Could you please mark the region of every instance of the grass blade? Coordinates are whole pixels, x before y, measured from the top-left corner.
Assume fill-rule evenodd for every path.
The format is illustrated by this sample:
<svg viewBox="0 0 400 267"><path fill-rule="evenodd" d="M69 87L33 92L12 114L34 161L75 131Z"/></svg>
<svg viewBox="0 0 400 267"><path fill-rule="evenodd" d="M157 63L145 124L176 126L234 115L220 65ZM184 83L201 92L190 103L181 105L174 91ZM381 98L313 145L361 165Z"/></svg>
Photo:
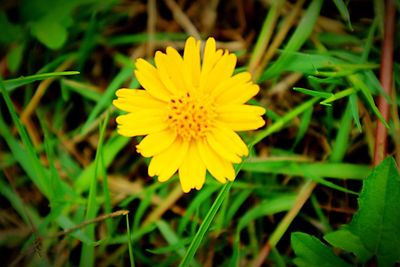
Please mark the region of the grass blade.
<svg viewBox="0 0 400 267"><path fill-rule="evenodd" d="M48 174L47 170L43 167L38 157L31 141L17 114L11 99L8 92L5 87L2 81L0 79L0 89L2 93L4 99L9 112L21 138L24 146L23 148L13 136L9 128L3 120L2 116L0 116L0 132L4 137L14 155L29 175L30 178L44 195L49 199L50 198L49 183Z"/></svg>
<svg viewBox="0 0 400 267"><path fill-rule="evenodd" d="M348 80L352 83L354 87L360 90L361 90L373 112L381 121L385 126L385 127L389 128L389 126L383 117L381 113L377 107L375 103L369 88L368 87L362 80L360 76L356 74L348 76Z"/></svg>
<svg viewBox="0 0 400 267"><path fill-rule="evenodd" d="M85 133L88 129L89 125L96 119L102 110L108 106L110 106L116 90L130 77L134 74L131 73L133 72L132 68L128 67L124 67L115 77L105 91L103 95L97 103L89 115L88 119L87 120L82 127L82 133Z"/></svg>
<svg viewBox="0 0 400 267"><path fill-rule="evenodd" d="M312 96L317 97L325 98L329 98L333 96L333 94L331 93L322 92L308 89L297 87L293 87L293 90L299 92Z"/></svg>
<svg viewBox="0 0 400 267"><path fill-rule="evenodd" d="M103 153L104 153L104 161L105 167L108 167L112 162L118 153L131 139L121 136L115 134L111 137L105 145ZM77 192L80 193L87 190L90 186L90 180L95 170L95 163L93 162L88 166L87 166L77 178L74 187Z"/></svg>
<svg viewBox="0 0 400 267"><path fill-rule="evenodd" d="M281 174L306 177L312 175L318 177L326 177L340 179L365 179L370 171L370 166L357 164L343 163L316 162L310 163L303 163L284 160L280 161L272 161L267 159L263 160L257 159L250 159L244 163L242 169L251 172Z"/></svg>
<svg viewBox="0 0 400 267"><path fill-rule="evenodd" d="M341 162L344 157L349 145L349 141L350 133L352 129L352 118L351 105L349 101L345 110L341 120L340 122L340 126L337 133L336 138L329 161L332 162Z"/></svg>
<svg viewBox="0 0 400 267"><path fill-rule="evenodd" d="M129 254L130 264L131 267L135 267L133 253L132 241L131 236L130 227L129 218L129 214L126 214L126 218L127 236L129 238L127 238Z"/></svg>
<svg viewBox="0 0 400 267"><path fill-rule="evenodd" d="M39 74L34 75L25 77L22 77L14 79L10 79L3 82L4 84L5 89L9 92L17 88L30 83L37 81L44 80L49 78L53 78L59 76L64 76L81 74L77 71L64 71L62 72L55 72Z"/></svg>
<svg viewBox="0 0 400 267"><path fill-rule="evenodd" d="M206 234L216 214L225 198L229 192L233 182L227 182L223 187L220 192L203 221L195 235L193 239L182 260L179 265L181 267L188 267L191 262L197 250L201 243L203 238Z"/></svg>
<svg viewBox="0 0 400 267"><path fill-rule="evenodd" d="M346 22L347 23L350 30L353 31L353 30L350 19L350 15L346 5L343 1L344 0L333 0L342 17Z"/></svg>
<svg viewBox="0 0 400 267"><path fill-rule="evenodd" d="M98 148L96 152L95 163L95 169L91 181L88 200L87 205L87 210L85 220L89 220L95 218L99 207L96 200L97 192L97 188L98 178L101 161L101 156L100 156L103 152L103 148L104 136L108 119L108 115L104 121L100 126L99 124L100 130L98 145ZM94 266L94 261L95 257L94 252L94 247L89 244L83 244L81 252L80 265L82 267L89 267ZM90 239L94 240L95 229L95 225L88 225L86 229L88 235Z"/></svg>
<svg viewBox="0 0 400 267"><path fill-rule="evenodd" d="M280 118L266 129L261 131L256 135L254 139L250 144L250 148L271 134L280 130L288 123L292 120L297 116L309 109L311 107L320 99L319 97L315 97L305 102L286 114Z"/></svg>
<svg viewBox="0 0 400 267"><path fill-rule="evenodd" d="M299 50L306 40L307 40L313 29L313 25L314 25L318 17L323 1L319 0L314 0L316 1L312 1L300 22L296 30L291 37L286 46L283 50L293 52ZM276 62L269 68L263 74L260 78L260 81L264 81L273 77L281 73L284 67L288 62L290 58L288 55L282 54Z"/></svg>

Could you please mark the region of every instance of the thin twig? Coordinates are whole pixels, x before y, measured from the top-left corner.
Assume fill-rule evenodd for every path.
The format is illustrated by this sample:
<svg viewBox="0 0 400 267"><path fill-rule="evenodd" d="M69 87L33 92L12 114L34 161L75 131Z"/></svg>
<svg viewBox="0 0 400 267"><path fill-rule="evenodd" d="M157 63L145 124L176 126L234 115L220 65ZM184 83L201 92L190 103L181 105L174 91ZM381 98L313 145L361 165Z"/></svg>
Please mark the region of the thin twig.
<svg viewBox="0 0 400 267"><path fill-rule="evenodd" d="M276 53L278 48L283 42L287 34L291 28L295 24L297 17L301 14L303 3L304 5L305 0L298 0L290 12L286 17L283 22L281 27L280 27L265 54L261 62L255 71L254 70L256 80L259 77L269 62Z"/></svg>
<svg viewBox="0 0 400 267"><path fill-rule="evenodd" d="M156 1L154 0L149 0L148 2L147 9L148 13L147 26L148 37L147 48L147 55L149 58L153 56L155 47L155 42L154 44L155 39L156 23L157 14L156 5Z"/></svg>
<svg viewBox="0 0 400 267"><path fill-rule="evenodd" d="M165 0L166 4L173 14L174 18L179 25L189 34L196 38L197 39L201 39L200 33L199 32L177 3L173 0Z"/></svg>
<svg viewBox="0 0 400 267"><path fill-rule="evenodd" d="M393 48L394 38L395 16L395 7L394 0L387 0L385 3L385 24L384 37L382 47L380 77L380 81L383 88L385 92L388 96L392 96L391 92L393 77ZM387 129L379 119L377 123L375 143L374 160L374 165L378 165L385 157L387 153ZM383 95L380 95L378 99L378 106L379 110L386 121L389 119L389 113L390 109L389 104Z"/></svg>
<svg viewBox="0 0 400 267"><path fill-rule="evenodd" d="M297 197L294 205L281 221L277 227L263 247L260 252L251 266L260 267L268 256L272 248L274 248L277 244L292 222L311 195L317 184L313 181L309 180L304 183Z"/></svg>
<svg viewBox="0 0 400 267"><path fill-rule="evenodd" d="M151 223L157 220L158 219L175 204L177 200L178 200L182 197L183 193L179 185L175 187L164 201L160 203L160 205L150 213L144 221L143 226L149 225Z"/></svg>
<svg viewBox="0 0 400 267"><path fill-rule="evenodd" d="M53 235L47 237L57 237L68 234L74 231L84 227L90 224L92 224L100 222L110 218L127 215L130 212L127 210L118 210L120 211L111 212L113 213L101 215L97 217L83 222L75 226L56 233Z"/></svg>
<svg viewBox="0 0 400 267"><path fill-rule="evenodd" d="M29 103L21 115L21 121L25 124L38 105L45 92L47 89L56 78L48 78L50 79L43 80L39 85L34 95ZM74 62L74 60L69 59L62 63L56 70L57 71L63 71L69 68Z"/></svg>

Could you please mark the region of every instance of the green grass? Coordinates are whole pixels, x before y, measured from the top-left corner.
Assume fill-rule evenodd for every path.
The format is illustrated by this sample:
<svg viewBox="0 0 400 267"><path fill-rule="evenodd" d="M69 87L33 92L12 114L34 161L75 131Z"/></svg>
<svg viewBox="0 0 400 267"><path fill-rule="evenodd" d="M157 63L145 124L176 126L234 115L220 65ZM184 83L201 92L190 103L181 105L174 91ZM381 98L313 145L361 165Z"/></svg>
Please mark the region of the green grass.
<svg viewBox="0 0 400 267"><path fill-rule="evenodd" d="M166 5L156 0L156 25L146 25L151 6L145 1L92 1L61 3L56 7L46 0L31 2L11 3L0 12L0 27L4 33L0 38L0 50L3 55L0 66L0 246L6 265L23 266L245 266L309 266L329 258L331 266L373 266L375 257L379 266L390 266L398 261L396 240L400 240L397 202L398 174L395 160L399 161L398 119L399 97L384 93L379 77L384 8L378 0L361 18L351 12L359 6L352 1L304 1L298 15L288 20L293 1L277 1L270 5L260 1L228 2L196 4L189 1L181 8L203 37L214 36L220 45L238 55L238 71L250 70L260 86L260 93L249 102L266 107L266 126L257 131L240 133L251 154L235 167L236 179L223 185L208 175L203 189L182 195L177 175L165 184L147 176L149 160L136 153L135 146L140 140L117 135L115 119L120 113L111 104L118 88L141 88L134 74L134 61L138 56L153 61L152 47L164 51L167 46L176 47L180 52L187 34ZM378 167L372 168L376 124L380 120L389 130L389 157ZM386 122L376 100L380 94L393 106L391 117ZM394 88L400 87L400 79L394 75ZM25 110L32 104L33 113L26 117ZM380 218L387 232L375 225ZM394 68L399 70L399 62L395 57ZM278 49L269 51L272 44L278 44ZM284 32L281 41L275 38Z"/></svg>

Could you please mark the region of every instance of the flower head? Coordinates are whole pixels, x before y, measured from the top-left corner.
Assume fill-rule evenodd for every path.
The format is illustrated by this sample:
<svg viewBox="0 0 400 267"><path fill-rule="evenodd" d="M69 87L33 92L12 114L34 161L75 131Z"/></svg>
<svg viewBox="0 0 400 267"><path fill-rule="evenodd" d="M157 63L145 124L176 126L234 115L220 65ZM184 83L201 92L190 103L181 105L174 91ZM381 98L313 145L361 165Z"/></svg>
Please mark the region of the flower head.
<svg viewBox="0 0 400 267"><path fill-rule="evenodd" d="M203 186L207 170L214 178L222 183L235 178L235 173L232 164L241 162L243 156L248 156L248 149L246 145L235 131L242 131L253 130L263 126L265 122L261 117L265 112L265 108L244 104L259 92L259 87L251 81L251 75L247 72L243 72L233 75L237 59L235 55L221 49L217 50L215 40L211 37L206 42L202 59L200 55L200 41L196 41L193 37L189 37L185 44L183 58L173 47L168 47L165 54L159 51L155 53L155 66L142 59L137 59L135 75L144 89L119 89L116 93L118 98L112 103L118 108L129 113L117 117L118 133L124 136L145 136L137 147L137 151L145 157L152 157L148 170L149 177L158 176L158 180L162 182L169 179L178 171L182 190L188 192L195 187L198 191Z"/></svg>

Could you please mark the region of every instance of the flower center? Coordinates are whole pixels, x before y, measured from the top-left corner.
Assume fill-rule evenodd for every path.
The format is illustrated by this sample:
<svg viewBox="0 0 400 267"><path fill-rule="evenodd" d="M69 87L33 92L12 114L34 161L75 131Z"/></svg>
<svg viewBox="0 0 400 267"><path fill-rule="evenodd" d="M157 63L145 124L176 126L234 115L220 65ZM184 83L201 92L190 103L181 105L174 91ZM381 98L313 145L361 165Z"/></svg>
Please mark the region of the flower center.
<svg viewBox="0 0 400 267"><path fill-rule="evenodd" d="M205 101L205 99L201 99L193 97L188 93L186 95L179 97L172 98L170 101L169 106L168 120L171 128L175 130L178 136L188 140L192 139L198 139L204 137L211 127L212 122L216 115L213 106Z"/></svg>

